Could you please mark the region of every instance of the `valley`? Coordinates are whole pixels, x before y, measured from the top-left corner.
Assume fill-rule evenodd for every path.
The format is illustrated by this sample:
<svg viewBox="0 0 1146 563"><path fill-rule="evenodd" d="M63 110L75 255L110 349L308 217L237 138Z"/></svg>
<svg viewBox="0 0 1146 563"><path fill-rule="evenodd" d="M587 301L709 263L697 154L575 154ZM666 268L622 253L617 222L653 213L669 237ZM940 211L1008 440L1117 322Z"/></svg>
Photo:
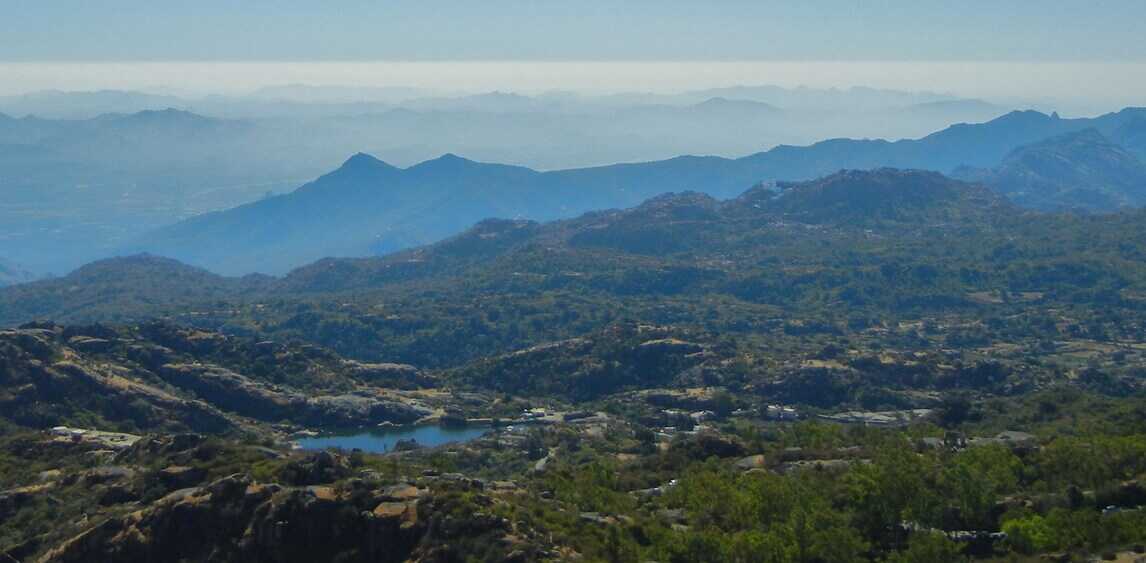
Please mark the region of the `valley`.
<svg viewBox="0 0 1146 563"><path fill-rule="evenodd" d="M1146 48L1142 0L703 2L465 0L308 2L9 0L0 11L0 563L1146 563Z"/></svg>

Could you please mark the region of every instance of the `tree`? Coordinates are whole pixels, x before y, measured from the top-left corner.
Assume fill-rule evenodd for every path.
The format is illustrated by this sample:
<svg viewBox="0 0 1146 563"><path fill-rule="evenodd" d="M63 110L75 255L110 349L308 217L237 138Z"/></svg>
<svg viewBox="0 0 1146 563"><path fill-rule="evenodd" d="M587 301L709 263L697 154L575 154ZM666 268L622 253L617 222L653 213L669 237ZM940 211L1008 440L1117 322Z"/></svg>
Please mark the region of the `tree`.
<svg viewBox="0 0 1146 563"><path fill-rule="evenodd" d="M881 447L875 454L872 463L854 467L846 477L850 503L855 507L855 523L868 539L894 549L901 543L904 534L901 524L906 520L928 525L936 522L939 509L939 502L932 482L934 469L930 459L913 453L905 443L892 442Z"/></svg>
<svg viewBox="0 0 1146 563"><path fill-rule="evenodd" d="M1025 554L1033 554L1045 551L1054 547L1054 532L1046 521L1044 517L1036 514L1026 517L1009 520L1003 524L1002 530L1007 536L1007 544L1015 551Z"/></svg>
<svg viewBox="0 0 1146 563"><path fill-rule="evenodd" d="M887 558L887 563L955 563L967 561L967 557L963 555L961 547L941 533L935 532L917 532L910 537L907 549L893 553Z"/></svg>
<svg viewBox="0 0 1146 563"><path fill-rule="evenodd" d="M728 392L722 390L714 393L712 400L713 410L719 417L724 418L731 414L735 410L736 405L734 397Z"/></svg>
<svg viewBox="0 0 1146 563"><path fill-rule="evenodd" d="M940 426L948 429L957 427L968 419L972 409L972 404L968 397L962 393L953 393L945 396L942 401L937 410L937 421Z"/></svg>
<svg viewBox="0 0 1146 563"><path fill-rule="evenodd" d="M957 454L943 470L941 476L941 483L948 496L959 509L965 526L975 529L990 529L995 525L991 520L991 512L999 495L1012 491L1017 487L1022 469L1022 462L1006 447L999 444L968 449Z"/></svg>

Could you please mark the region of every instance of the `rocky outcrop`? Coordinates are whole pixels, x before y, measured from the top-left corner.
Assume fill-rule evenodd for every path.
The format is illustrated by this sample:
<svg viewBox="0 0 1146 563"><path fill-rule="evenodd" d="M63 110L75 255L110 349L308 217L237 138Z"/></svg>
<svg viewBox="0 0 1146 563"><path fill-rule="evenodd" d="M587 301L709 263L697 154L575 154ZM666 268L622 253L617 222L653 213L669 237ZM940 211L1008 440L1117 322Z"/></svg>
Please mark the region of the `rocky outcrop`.
<svg viewBox="0 0 1146 563"><path fill-rule="evenodd" d="M205 486L173 492L147 508L122 517L111 518L47 551L40 559L41 563L95 561L139 562L212 561L287 562L334 561L447 561L458 557L450 539L481 536L504 537L509 527L503 519L479 513L461 520L450 515L451 501L438 499L408 484L373 489L363 481L351 481L342 486L285 487L280 485L256 483L247 475L232 475Z"/></svg>
<svg viewBox="0 0 1146 563"><path fill-rule="evenodd" d="M646 341L639 345L639 349L643 352L657 354L690 354L702 352L704 348L699 344L672 338L665 338Z"/></svg>
<svg viewBox="0 0 1146 563"><path fill-rule="evenodd" d="M236 412L242 415L271 420L284 419L291 404L291 398L289 394L277 390L227 369L205 364L180 364L162 365L154 372L166 382L174 386L191 392L203 399L224 409Z"/></svg>
<svg viewBox="0 0 1146 563"><path fill-rule="evenodd" d="M272 386L220 367L200 364L167 364L157 370L157 374L170 384L192 392L210 403L232 412L265 421L293 420L307 425L348 427L382 422L409 423L429 414L429 410L422 410L394 401L353 394L308 396L302 393Z"/></svg>
<svg viewBox="0 0 1146 563"><path fill-rule="evenodd" d="M63 424L82 412L113 420L131 420L137 425L157 428L180 427L209 432L225 431L235 426L228 416L204 402L175 395L154 385L131 376L131 372L100 362L88 361L72 349L59 345L59 333L44 329L0 331L0 414L17 423L34 427L51 427Z"/></svg>
<svg viewBox="0 0 1146 563"><path fill-rule="evenodd" d="M347 360L345 364L351 376L367 384L382 387L402 389L413 389L433 387L438 383L436 379L424 373L414 366L406 364L390 363L367 363Z"/></svg>
<svg viewBox="0 0 1146 563"><path fill-rule="evenodd" d="M68 340L68 345L77 350L90 353L100 353L109 351L114 345L114 341L101 338L95 338L87 336L74 336Z"/></svg>
<svg viewBox="0 0 1146 563"><path fill-rule="evenodd" d="M249 424L249 419L268 422L288 421L307 426L353 427L387 422L409 424L432 413L426 408L407 404L378 389L392 383L412 389L433 382L412 366L397 364L362 364L344 361L317 347L244 341L214 333L153 324L132 328L33 326L0 332L0 415L22 426L46 428L95 419L142 429L218 433ZM273 377L267 375L267 365L275 366Z"/></svg>
<svg viewBox="0 0 1146 563"><path fill-rule="evenodd" d="M334 396L321 396L304 399L303 410L305 424L320 426L352 426L390 422L401 424L412 423L425 416L432 414L430 410L395 401L390 401L366 396L346 394Z"/></svg>
<svg viewBox="0 0 1146 563"><path fill-rule="evenodd" d="M0 491L0 521L2 521L10 516L33 499L38 496L46 493L54 487L55 483L50 482Z"/></svg>
<svg viewBox="0 0 1146 563"><path fill-rule="evenodd" d="M735 468L745 471L756 469L762 469L766 467L765 456L761 454L753 455L742 458L735 463Z"/></svg>
<svg viewBox="0 0 1146 563"><path fill-rule="evenodd" d="M352 471L345 457L326 451L319 451L305 458L291 461L280 472L280 478L287 484L297 486L307 486L328 483L343 479L351 475Z"/></svg>
<svg viewBox="0 0 1146 563"><path fill-rule="evenodd" d="M182 489L191 487L203 480L207 474L206 470L201 467L179 466L169 466L158 471L158 479L169 489Z"/></svg>
<svg viewBox="0 0 1146 563"><path fill-rule="evenodd" d="M576 401L590 400L622 390L662 386L684 377L693 378L689 371L717 357L705 343L682 339L676 336L706 336L662 327L629 323L617 323L584 337L539 345L515 352L480 360L453 371L452 377L476 387L523 395L560 396ZM562 377L552 377L556 372Z"/></svg>

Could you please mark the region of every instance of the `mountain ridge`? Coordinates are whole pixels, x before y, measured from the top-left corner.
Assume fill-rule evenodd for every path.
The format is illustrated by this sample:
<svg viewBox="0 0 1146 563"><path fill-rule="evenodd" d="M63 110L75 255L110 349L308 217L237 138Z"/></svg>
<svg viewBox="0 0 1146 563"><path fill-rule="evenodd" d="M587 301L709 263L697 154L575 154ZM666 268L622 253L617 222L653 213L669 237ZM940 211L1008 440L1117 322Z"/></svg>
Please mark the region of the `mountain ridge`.
<svg viewBox="0 0 1146 563"><path fill-rule="evenodd" d="M632 206L661 192L699 190L719 198L731 197L764 180L807 180L842 169L914 168L948 172L960 166L993 166L1016 147L1061 133L1091 127L1113 132L1146 111L1128 110L1091 119L1065 119L1028 110L1013 112L983 124L957 124L919 139L893 141L832 139L804 147L782 146L736 159L707 156L683 156L664 160L542 172L522 167L472 161L451 153L402 169L367 161L363 152L347 160L342 167L290 193L229 210L195 218L151 233L124 251L143 251L170 256L226 274L257 272L279 274L326 256L367 256L440 240L485 217L518 217L544 221L574 216L589 210ZM322 199L309 193L322 190Z"/></svg>
<svg viewBox="0 0 1146 563"><path fill-rule="evenodd" d="M1146 165L1127 150L1112 142L1095 128L1087 128L1016 148L996 167L989 169L964 168L956 171L956 176L983 182L1022 206L1045 210L1071 210L1089 212L1103 212L1146 205Z"/></svg>
<svg viewBox="0 0 1146 563"><path fill-rule="evenodd" d="M631 208L592 211L573 218L542 223L517 219L484 219L455 235L429 245L369 258L325 257L275 278L261 275L228 278L173 259L143 254L97 261L60 278L19 286L0 293L0 304L9 311L8 320L38 318L37 313L83 311L78 302L96 302L100 296L116 306L107 309L132 311L158 304L162 311L229 295L282 295L362 290L428 279L450 279L491 268L498 262L524 260L534 252L576 253L598 249L634 255L668 258L684 252L704 256L755 252L746 246L759 230L787 237L792 224L847 234L872 230L898 237L913 237L917 231L953 228L985 229L1020 214L1019 210L985 187L951 179L932 171L885 169L867 171L845 170L816 180L755 186L735 198L719 200L698 191L661 194ZM840 213L858 198L869 203Z"/></svg>
<svg viewBox="0 0 1146 563"><path fill-rule="evenodd" d="M576 337L614 322L638 320L670 325L704 311L702 324L715 332L747 333L819 310L827 317L790 329L794 335L844 323L837 311L849 310L847 322L867 327L880 318L983 318L999 300L1013 299L1016 307L1069 312L1098 307L1140 308L1146 272L1141 266L1146 210L1099 216L1038 213L1017 208L983 186L951 180L927 171L849 171L792 186L761 183L739 197L721 201L699 192L663 194L632 208L593 211L574 218L541 223L518 219L490 219L437 243L373 258L325 258L279 277L226 278L203 273L201 269L147 257L126 257L95 269L108 277L90 284L65 277L0 289L0 326L45 319L68 323L128 323L155 318L198 328L274 340L306 340L361 361L387 361L438 367L550 341ZM849 216L834 211L850 199L887 191L884 205L857 209ZM170 268L171 274L155 275L151 267Z"/></svg>

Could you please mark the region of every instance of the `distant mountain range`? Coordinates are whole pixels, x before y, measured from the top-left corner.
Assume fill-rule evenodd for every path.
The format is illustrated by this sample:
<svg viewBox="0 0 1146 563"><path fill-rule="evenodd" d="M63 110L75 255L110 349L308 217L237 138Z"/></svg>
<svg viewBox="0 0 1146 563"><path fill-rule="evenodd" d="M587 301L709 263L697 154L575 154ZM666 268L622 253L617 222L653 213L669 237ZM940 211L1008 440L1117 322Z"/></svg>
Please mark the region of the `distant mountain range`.
<svg viewBox="0 0 1146 563"><path fill-rule="evenodd" d="M662 194L629 209L591 212L576 218L545 223L524 220L488 219L438 243L374 258L323 258L278 278L265 276L225 277L170 259L147 254L97 261L60 278L25 284L0 292L0 322L33 318L129 320L146 310L148 315L165 315L230 298L282 296L364 290L419 280L449 280L481 275L504 279L510 272L537 269L540 264L530 264L537 252L573 261L551 266L560 272L577 263L576 269L607 275L612 257L597 265L583 260L599 252L666 257L683 254L712 258L754 255L762 251L753 240L775 236L786 245L800 245L808 232L793 225L817 225L849 232L868 228L906 238L923 228L984 230L1001 221L1020 216L1019 210L985 187L953 180L935 172L883 169L872 171L845 171L812 181L759 185L725 201L697 192ZM449 157L410 172L394 169L363 155L349 160L339 174L299 191L320 201L325 189L340 189L341 174L365 173L400 177L407 173L427 176L467 169L472 179L482 172L532 178L538 174L524 169L501 169ZM248 235L256 240L264 233L256 231ZM726 267L740 268L735 259ZM753 260L741 266L752 269ZM273 231L273 223L261 227Z"/></svg>
<svg viewBox="0 0 1146 563"><path fill-rule="evenodd" d="M773 235L778 245L799 244L801 229L829 230L831 239L845 232L870 229L904 238L915 236L920 228L989 230L997 223L1020 217L1023 212L984 186L953 180L935 172L884 168L870 171L847 170L809 181L759 185L724 201L696 191L661 194L628 209L590 212L576 218L545 223L520 220L489 219L438 243L377 258L355 259L325 259L291 271L273 285L281 292L337 292L375 288L402 281L488 275L501 279L507 272L536 270L527 263L539 253L555 258L571 252L585 254L572 262L589 271L604 273L614 253L636 256L683 257L705 261L721 256L728 262L719 269L756 268L750 260L741 265L733 258L767 251L756 247L759 241ZM580 260L604 249L603 264L593 265Z"/></svg>
<svg viewBox="0 0 1146 563"><path fill-rule="evenodd" d="M946 172L995 167L1023 146L1072 132L1090 129L1118 138L1135 139L1136 125L1146 110L1129 109L1091 119L1065 119L1032 111L1014 112L986 123L956 125L919 139L897 141L834 139L803 147L784 146L738 159L690 156L651 162L545 172L519 167L475 162L451 154L404 169L394 167L362 153L351 158L338 169L292 192L223 212L204 215L149 234L125 251L142 251L168 256L225 274L263 273L278 274L327 256L360 256L379 254L439 240L485 217L549 220L572 216L589 210L628 207L660 193L693 190L719 198L730 197L761 181L807 180L842 169L911 168ZM1095 201L1089 209L1112 210L1110 198ZM1088 176L1114 173L1115 168L1094 168ZM1117 168L1124 172L1133 167L1128 159Z"/></svg>
<svg viewBox="0 0 1146 563"><path fill-rule="evenodd" d="M364 151L403 168L448 153L462 154L475 160L556 169L657 160L683 154L739 156L780 144L802 144L836 136L895 138L917 136L954 122L985 120L1002 114L1005 109L947 95L862 89L829 90L740 87L667 95L639 93L593 96L560 91L530 96L505 91L463 95L399 88L374 89L296 86L268 88L246 95L187 97L126 91L65 92L56 90L0 98L0 183L6 195L0 210L0 253L40 275L63 272L111 253L128 241L155 228L207 212L226 209L289 190L338 166L349 155Z"/></svg>
<svg viewBox="0 0 1146 563"><path fill-rule="evenodd" d="M790 140L830 132L896 131L895 119L916 124L950 122L952 108L969 108L974 115L993 115L997 109L973 100L868 90L829 91L742 87L667 96L588 97L558 93L530 97L504 93L436 99L421 97L422 108L346 105L332 114L306 113L325 102L289 101L300 113L236 119L169 109L103 115L85 120L0 116L0 177L6 201L0 212L0 254L38 275L64 273L88 261L126 251L152 250L226 273L279 272L324 256L370 255L441 239L484 217L562 218L593 209L630 206L663 191L700 190L720 198L734 195L761 181L809 179L844 168L909 167L949 172L957 167L992 168L1017 147L1090 126L1140 160L1146 148L1142 113L1130 110L1093 119L1060 119L1032 112L1010 114L990 122L952 127L920 139L897 141L836 139L798 147ZM375 177L368 171L333 183L389 186L383 189L335 188L303 219L295 196L269 204L272 199L333 168L357 151L368 151L400 165L393 174ZM507 161L545 164L640 161L630 164L506 174L476 163ZM404 165L449 150L475 160L455 178L431 160L422 165ZM260 241L240 244L232 220L204 214L245 205L251 208L229 215L251 221ZM259 108L278 95L335 99L344 92L269 92L245 102ZM654 154L740 154L778 142L790 143L743 158L698 156L649 161ZM127 103L132 93L107 92L76 96L80 103ZM203 233L213 248L198 244L196 228L210 224L215 234ZM39 97L48 104L74 98L67 92ZM321 223L323 216L344 217L337 229ZM802 96L821 100L791 110ZM149 235L191 216L193 222ZM832 105L850 101L856 106L849 112ZM834 107L828 115L810 107ZM366 94L402 96L401 91ZM235 255L223 255L233 243Z"/></svg>
<svg viewBox="0 0 1146 563"><path fill-rule="evenodd" d="M451 362L531 345L521 320L544 329L545 339L568 338L622 318L695 319L697 310L711 311L714 329L743 331L793 309L929 315L977 311L986 296L1029 291L1057 307L1136 306L1143 282L1141 231L1146 227L1146 212L1141 210L1105 216L1036 213L1023 210L985 186L957 181L927 170L844 171L811 181L764 183L723 201L698 192L662 194L629 209L598 211L548 223L509 219L490 219L434 244L372 258L325 258L279 276L224 277L166 258L141 255L97 261L63 277L0 289L0 326L47 318L63 322L130 322L157 317L201 327L278 339L305 339L360 359L442 365L442 348L452 349ZM513 315L519 322L498 322L503 314Z"/></svg>
<svg viewBox="0 0 1146 563"><path fill-rule="evenodd" d="M390 109L508 111L537 110L582 112L591 108L617 108L652 105L687 106L718 98L757 102L795 111L859 111L902 110L915 106L936 108L947 105L990 109L996 113L1003 109L983 101L930 92L911 92L863 87L821 89L806 87L789 88L772 85L723 87L668 94L629 92L605 95L593 95L562 91L528 95L497 91L472 94L436 92L420 88L289 84L264 87L248 94L195 97L121 90L77 91L47 90L0 98L0 112L19 116L32 115L48 118L82 119L109 113L125 113L176 108L217 116L247 117L296 115L301 111L310 116L376 112Z"/></svg>
<svg viewBox="0 0 1146 563"><path fill-rule="evenodd" d="M1100 212L1121 208L1146 205L1146 165L1128 150L1110 141L1095 129L1085 129L1020 147L1011 152L998 166L988 170L962 169L956 171L955 176L983 182L1020 205L1043 210L1076 210Z"/></svg>

